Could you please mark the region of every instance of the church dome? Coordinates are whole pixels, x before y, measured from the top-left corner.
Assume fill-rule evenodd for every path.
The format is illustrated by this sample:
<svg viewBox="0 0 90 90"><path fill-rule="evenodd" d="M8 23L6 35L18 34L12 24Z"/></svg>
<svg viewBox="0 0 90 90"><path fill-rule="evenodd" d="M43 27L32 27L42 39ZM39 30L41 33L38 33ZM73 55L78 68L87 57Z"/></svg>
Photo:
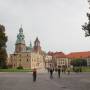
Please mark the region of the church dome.
<svg viewBox="0 0 90 90"><path fill-rule="evenodd" d="M20 26L19 33L17 36L16 44L25 44L25 42L24 37L25 39L23 32L23 28L21 27Z"/></svg>

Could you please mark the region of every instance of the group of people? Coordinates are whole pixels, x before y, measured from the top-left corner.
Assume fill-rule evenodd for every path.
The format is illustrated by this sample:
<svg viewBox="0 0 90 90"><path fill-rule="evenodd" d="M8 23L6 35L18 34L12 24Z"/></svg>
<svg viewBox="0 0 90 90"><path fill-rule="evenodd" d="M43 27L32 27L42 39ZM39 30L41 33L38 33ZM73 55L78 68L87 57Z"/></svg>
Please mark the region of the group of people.
<svg viewBox="0 0 90 90"><path fill-rule="evenodd" d="M54 78L53 77L54 68L50 67L48 70L48 71L50 74L50 79ZM59 79L61 77L61 73L62 71L61 66L58 66L57 70L55 70L58 74ZM37 71L34 67L33 72L33 80L35 83L37 76ZM67 70L69 76L70 73L70 68L68 66Z"/></svg>
<svg viewBox="0 0 90 90"><path fill-rule="evenodd" d="M52 80L53 76L54 69L50 67L48 71L50 72L50 77ZM59 65L56 71L58 72L58 76L60 79L61 68Z"/></svg>
<svg viewBox="0 0 90 90"><path fill-rule="evenodd" d="M51 80L53 77L53 73L54 71L57 72L59 79L61 76L61 72L64 73L66 73L67 70L69 76L70 72L70 67L67 68L63 67L65 68L61 68L61 66L57 66L59 67L55 69L51 67L49 68L48 69L49 74L50 72L50 76Z"/></svg>

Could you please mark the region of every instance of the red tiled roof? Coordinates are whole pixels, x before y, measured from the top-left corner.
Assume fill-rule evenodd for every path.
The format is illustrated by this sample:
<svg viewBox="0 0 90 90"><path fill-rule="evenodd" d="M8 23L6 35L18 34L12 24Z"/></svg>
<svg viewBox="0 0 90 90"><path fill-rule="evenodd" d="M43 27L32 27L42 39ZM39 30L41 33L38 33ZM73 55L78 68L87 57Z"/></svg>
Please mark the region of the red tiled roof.
<svg viewBox="0 0 90 90"><path fill-rule="evenodd" d="M50 51L49 50L48 55L54 56L53 55L54 53Z"/></svg>
<svg viewBox="0 0 90 90"><path fill-rule="evenodd" d="M48 52L48 55L50 55L57 58L66 58L66 55L62 52Z"/></svg>
<svg viewBox="0 0 90 90"><path fill-rule="evenodd" d="M86 58L90 57L90 51L86 51L88 52L73 52L67 55L68 58Z"/></svg>
<svg viewBox="0 0 90 90"><path fill-rule="evenodd" d="M53 57L60 58L66 58L66 55L62 52L55 52L53 55Z"/></svg>

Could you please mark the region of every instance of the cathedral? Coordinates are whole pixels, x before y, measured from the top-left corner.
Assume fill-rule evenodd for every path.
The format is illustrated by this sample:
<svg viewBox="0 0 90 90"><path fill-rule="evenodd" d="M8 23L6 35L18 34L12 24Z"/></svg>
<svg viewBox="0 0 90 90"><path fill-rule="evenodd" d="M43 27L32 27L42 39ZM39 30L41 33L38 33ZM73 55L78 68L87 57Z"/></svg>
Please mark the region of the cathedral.
<svg viewBox="0 0 90 90"><path fill-rule="evenodd" d="M77 52L71 53L67 55L66 55L62 52L51 52L45 53L42 49L40 45L40 42L37 36L35 42L34 40L34 44L33 47L31 41L28 47L27 44L26 46L25 39L23 31L23 29L24 28L20 27L19 32L17 36L17 39L15 45L15 50L13 54L10 54L10 57L8 61L9 61L8 64L9 65L13 67L11 68L23 67L25 69L33 69L35 68L42 71L43 70L50 68L52 66L54 68L58 68L58 66L61 66L62 68L65 67L69 67L71 64L71 60L78 59L85 59L87 63L87 66L90 66L90 60L89 55L90 57L90 52Z"/></svg>
<svg viewBox="0 0 90 90"><path fill-rule="evenodd" d="M41 48L39 39L38 38L37 36L36 39L34 42L34 46L33 47L31 41L29 45L30 46L26 46L25 39L23 32L23 28L21 27L19 30L19 32L17 36L17 39L15 45L15 50L13 54L10 54L10 59L9 64L12 65L13 68L16 68L21 66L22 67L26 69L34 69L32 68L43 69L45 67L44 62L44 53Z"/></svg>

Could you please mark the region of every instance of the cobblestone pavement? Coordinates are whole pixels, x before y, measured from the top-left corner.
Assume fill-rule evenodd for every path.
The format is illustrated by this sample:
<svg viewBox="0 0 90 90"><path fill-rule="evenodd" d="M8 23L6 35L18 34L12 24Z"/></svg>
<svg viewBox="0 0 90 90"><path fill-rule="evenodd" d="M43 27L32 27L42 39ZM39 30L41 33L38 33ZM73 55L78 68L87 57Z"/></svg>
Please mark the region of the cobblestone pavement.
<svg viewBox="0 0 90 90"><path fill-rule="evenodd" d="M32 73L25 73L27 72L23 73L25 72L21 73L20 72L16 73L9 73L5 72L7 73L0 73L0 90L90 90L90 73L81 73L75 74L77 73L71 73L70 75L64 74L62 74L60 79L58 78L57 73L54 73L52 81L49 77L49 74L47 73L39 73L37 79L37 81L35 82L32 81Z"/></svg>

